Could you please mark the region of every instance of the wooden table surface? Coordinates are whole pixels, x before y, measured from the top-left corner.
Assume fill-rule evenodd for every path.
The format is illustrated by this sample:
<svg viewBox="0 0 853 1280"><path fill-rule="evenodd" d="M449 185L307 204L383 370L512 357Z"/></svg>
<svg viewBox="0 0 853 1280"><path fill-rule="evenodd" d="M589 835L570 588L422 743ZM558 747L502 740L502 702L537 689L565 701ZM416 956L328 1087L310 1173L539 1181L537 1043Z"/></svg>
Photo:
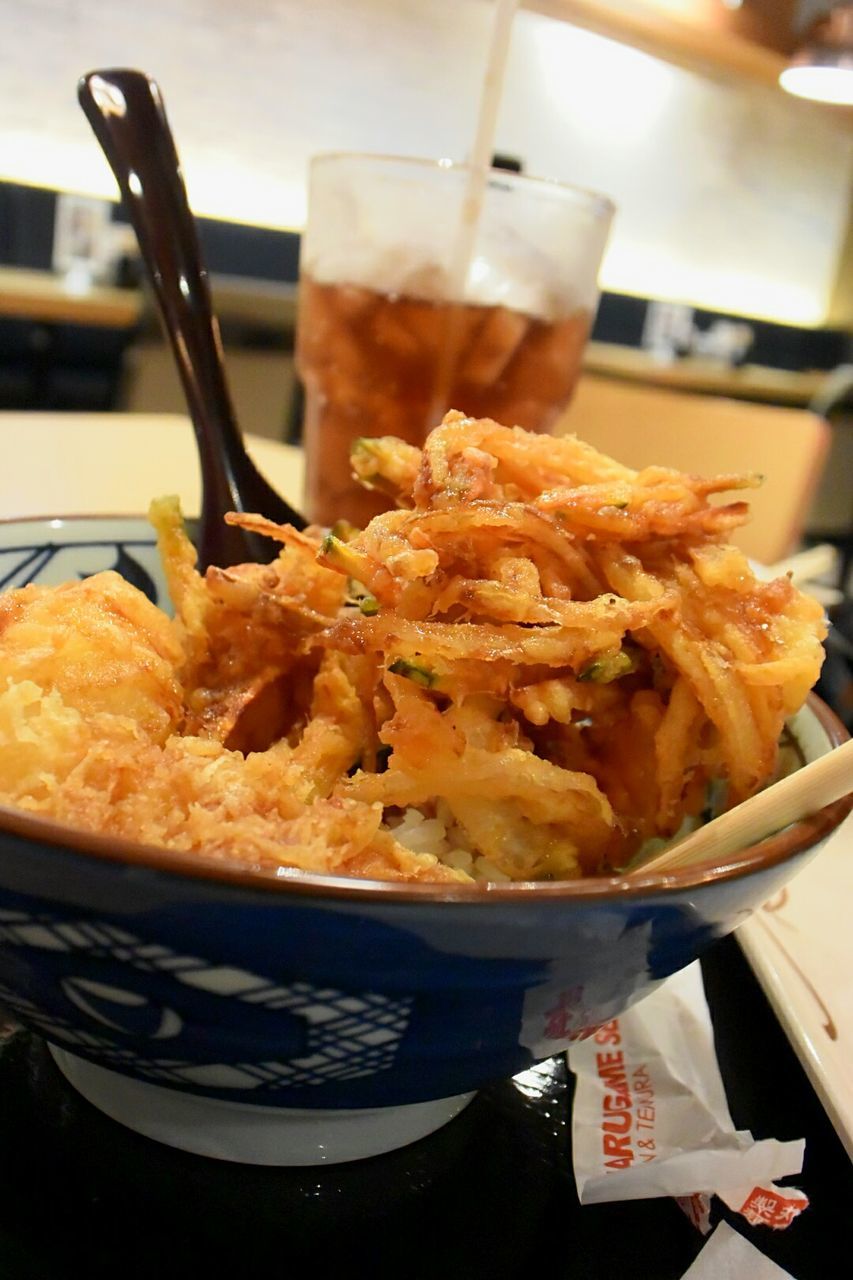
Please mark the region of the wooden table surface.
<svg viewBox="0 0 853 1280"><path fill-rule="evenodd" d="M55 272L12 267L0 267L0 317L22 319L45 324L73 324L128 329L151 311L152 304L143 289L96 285L77 285ZM291 333L295 327L297 286L291 283L274 282L227 274L217 273L210 277L215 311L223 322Z"/></svg>
<svg viewBox="0 0 853 1280"><path fill-rule="evenodd" d="M178 494L186 516L199 514L200 486L194 439L188 418L178 415L0 412L0 454L5 462L0 470L0 518L31 516L84 514L144 514L154 496ZM301 501L303 466L301 449L257 437L247 436L247 448L261 471L278 490L297 506Z"/></svg>
<svg viewBox="0 0 853 1280"><path fill-rule="evenodd" d="M49 324L77 324L125 329L133 326L142 314L143 296L139 291L97 285L75 287L63 277L51 272L8 267L0 269L0 316Z"/></svg>
<svg viewBox="0 0 853 1280"><path fill-rule="evenodd" d="M810 403L828 377L827 372L818 370L795 371L750 364L732 367L721 361L699 356L689 356L666 362L657 361L646 351L640 348L593 341L587 345L583 370L616 379L676 390L746 399L774 404L805 407Z"/></svg>
<svg viewBox="0 0 853 1280"><path fill-rule="evenodd" d="M662 364L643 349L618 344L592 341L586 346L584 370L613 377L662 387L791 405L808 406L828 375L821 371L792 371L750 364L735 369L720 361L694 355ZM5 267L0 269L0 317L27 319L43 323L60 323L130 328L150 312L151 305L142 290L95 286L77 291L56 273ZM296 324L297 286L291 283L264 281L216 273L210 278L215 310L221 322L292 334Z"/></svg>

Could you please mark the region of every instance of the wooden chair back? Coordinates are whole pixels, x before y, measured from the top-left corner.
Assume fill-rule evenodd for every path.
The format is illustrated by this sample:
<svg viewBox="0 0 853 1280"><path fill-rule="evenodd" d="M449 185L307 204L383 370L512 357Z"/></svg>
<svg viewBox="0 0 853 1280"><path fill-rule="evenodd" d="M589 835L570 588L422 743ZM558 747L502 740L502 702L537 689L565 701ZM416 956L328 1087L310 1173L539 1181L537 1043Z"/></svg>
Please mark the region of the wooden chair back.
<svg viewBox="0 0 853 1280"><path fill-rule="evenodd" d="M762 488L742 494L751 503L751 522L735 532L733 541L754 559L770 565L793 551L799 542L808 510L826 463L831 431L825 420L810 411L650 387L590 374L582 376L570 406L558 422L554 434L573 433L636 470L654 463L705 476L731 472L758 471L766 477Z"/></svg>

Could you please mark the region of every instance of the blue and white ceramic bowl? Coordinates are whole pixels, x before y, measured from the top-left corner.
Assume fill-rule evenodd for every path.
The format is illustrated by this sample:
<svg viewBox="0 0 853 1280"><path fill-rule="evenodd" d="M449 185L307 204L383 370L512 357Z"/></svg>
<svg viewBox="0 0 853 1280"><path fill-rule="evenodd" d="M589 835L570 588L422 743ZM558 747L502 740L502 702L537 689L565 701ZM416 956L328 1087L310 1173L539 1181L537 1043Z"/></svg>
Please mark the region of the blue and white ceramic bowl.
<svg viewBox="0 0 853 1280"><path fill-rule="evenodd" d="M479 1087L565 1049L574 1037L614 1016L732 930L810 858L852 805L846 800L719 865L661 877L494 887L399 885L291 873L279 876L73 831L17 812L0 812L0 999L49 1042L58 1065L79 1091L112 1117L151 1137L205 1155L264 1164L307 1164L360 1158L398 1147L435 1129L459 1111ZM153 598L166 604L153 535L143 520L97 518L0 524L0 584L7 589L30 581L56 582L115 567ZM822 754L847 735L833 715L814 698L792 724L806 759Z"/></svg>

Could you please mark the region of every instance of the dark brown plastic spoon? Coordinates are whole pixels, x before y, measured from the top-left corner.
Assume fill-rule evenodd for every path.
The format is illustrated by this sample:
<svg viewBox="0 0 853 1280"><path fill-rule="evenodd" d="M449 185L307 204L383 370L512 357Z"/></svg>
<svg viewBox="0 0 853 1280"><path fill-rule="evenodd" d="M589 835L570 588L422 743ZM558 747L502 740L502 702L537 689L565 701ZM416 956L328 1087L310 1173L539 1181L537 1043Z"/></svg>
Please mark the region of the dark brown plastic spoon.
<svg viewBox="0 0 853 1280"><path fill-rule="evenodd" d="M202 497L198 545L200 566L227 566L246 561L270 561L274 552L271 542L224 523L223 514L229 510L259 512L275 521L303 528L306 522L263 478L246 452L227 386L219 327L213 313L209 285L173 139L157 83L138 70L109 69L86 73L78 83L78 98L118 182L156 296L186 396L200 457Z"/></svg>

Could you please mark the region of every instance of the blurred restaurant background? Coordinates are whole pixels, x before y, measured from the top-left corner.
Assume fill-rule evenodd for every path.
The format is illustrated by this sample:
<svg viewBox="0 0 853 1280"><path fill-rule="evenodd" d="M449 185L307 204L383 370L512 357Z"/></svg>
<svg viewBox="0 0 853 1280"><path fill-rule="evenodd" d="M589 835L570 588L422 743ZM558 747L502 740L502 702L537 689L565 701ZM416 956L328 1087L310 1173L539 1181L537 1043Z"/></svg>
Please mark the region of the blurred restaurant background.
<svg viewBox="0 0 853 1280"><path fill-rule="evenodd" d="M102 0L0 0L5 39L0 46L0 410L184 412L183 398L105 161L74 98L77 77L92 67L136 65L162 85L207 256L239 419L247 431L280 440L299 440L300 404L293 354L300 228L304 225L308 158L322 151L365 151L464 159L473 135L492 11L490 0L242 0L149 0L145 6ZM601 274L602 298L585 361L585 376L629 385L818 411L832 427L831 451L804 522L809 539L830 538L848 554L853 530L853 222L853 109L797 99L778 86L779 74L828 11L844 7L816 0L531 0L516 16L496 140L503 164L608 193L619 208Z"/></svg>

